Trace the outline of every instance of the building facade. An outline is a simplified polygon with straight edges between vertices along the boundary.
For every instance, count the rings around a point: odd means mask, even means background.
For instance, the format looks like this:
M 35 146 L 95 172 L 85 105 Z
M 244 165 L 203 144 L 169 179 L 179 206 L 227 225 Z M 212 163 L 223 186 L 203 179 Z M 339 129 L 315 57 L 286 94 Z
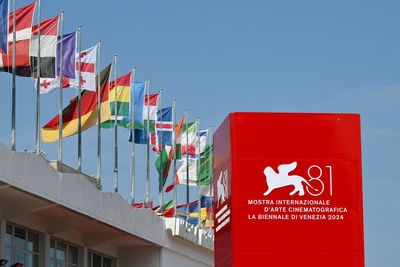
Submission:
M 0 259 L 9 259 L 8 267 L 17 262 L 22 263 L 24 267 L 152 267 L 186 266 L 201 267 L 213 266 L 213 235 L 177 219 L 170 218 L 162 219 L 149 209 L 135 209 L 117 193 L 101 192 L 93 181 L 85 175 L 68 172 L 59 167 L 53 168 L 49 162 L 38 155 L 27 153 L 11 152 L 0 143 Z

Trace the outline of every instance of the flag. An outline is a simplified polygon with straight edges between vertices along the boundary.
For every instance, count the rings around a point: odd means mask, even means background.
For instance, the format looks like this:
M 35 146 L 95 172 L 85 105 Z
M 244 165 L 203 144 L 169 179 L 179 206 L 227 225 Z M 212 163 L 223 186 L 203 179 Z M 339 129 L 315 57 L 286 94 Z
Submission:
M 30 43 L 32 32 L 32 24 L 34 12 L 36 5 L 36 1 L 24 7 L 16 10 L 16 67 L 16 75 L 26 77 L 31 77 L 30 50 Z M 0 54 L 0 71 L 12 72 L 12 58 L 13 36 L 13 21 L 14 13 L 10 12 L 8 18 L 9 16 L 8 29 L 8 52 L 1 49 Z
M 135 208 L 145 208 L 146 204 L 143 202 L 139 203 L 135 203 L 131 205 Z M 153 209 L 153 204 L 152 199 L 149 203 L 149 208 Z
M 161 134 L 162 136 L 162 141 L 158 143 L 162 143 L 162 145 L 172 146 L 172 134 L 173 130 L 172 113 L 172 107 L 168 107 L 158 111 L 157 117 L 156 130 L 158 138 L 158 140 L 161 140 Z
M 182 156 L 188 154 L 189 157 L 195 157 L 196 155 L 197 133 L 197 122 L 193 122 L 191 123 L 185 124 L 182 126 L 182 130 L 181 134 L 177 137 L 177 157 L 178 159 L 184 157 Z
M 155 166 L 158 173 L 159 179 L 159 192 L 161 192 L 166 182 L 167 177 L 168 177 L 170 161 L 171 151 L 173 151 L 171 146 L 164 146 L 160 154 L 157 158 L 155 162 Z
M 141 129 L 143 126 L 143 108 L 144 104 L 145 88 L 145 83 L 143 82 L 136 82 L 135 85 L 133 99 L 134 97 L 134 106 L 133 104 L 134 112 L 134 129 Z M 130 132 L 130 135 L 129 142 L 132 142 L 132 132 Z M 134 143 L 137 143 L 136 139 Z M 132 119 L 133 118 L 129 119 L 132 120 Z
M 172 107 L 168 107 L 161 110 L 158 110 L 157 115 L 157 119 L 155 127 L 156 132 L 152 134 L 152 140 L 153 150 L 157 153 L 158 153 L 162 150 L 161 143 L 163 147 L 164 146 L 172 146 L 172 134 L 173 130 L 172 113 Z M 161 140 L 161 135 L 162 137 L 162 143 Z
M 173 205 L 173 200 L 170 200 L 162 206 L 163 208 L 163 213 L 161 213 L 160 206 L 154 207 L 153 209 L 157 214 L 161 216 L 162 215 L 166 217 L 173 217 L 174 210 Z
M 169 156 L 168 161 L 165 172 L 163 173 L 167 173 L 168 176 L 170 166 L 174 157 L 174 147 L 172 147 L 170 153 L 169 151 Z M 175 127 L 175 136 L 179 136 L 184 120 L 185 117 L 183 115 L 182 117 L 178 123 Z M 169 192 L 174 188 L 174 184 L 172 181 L 172 184 L 167 187 L 165 191 L 166 192 L 168 193 Z M 175 179 L 174 177 L 173 179 Z
M 204 152 L 201 155 L 200 160 L 199 185 L 207 185 L 211 184 L 212 168 L 212 149 L 211 145 L 207 145 Z
M 76 32 L 72 32 L 74 33 L 65 34 L 62 39 L 59 36 L 57 47 L 57 78 L 41 78 L 40 89 L 40 93 L 43 94 L 50 92 L 58 88 L 60 83 L 59 81 L 60 77 L 60 57 L 61 41 L 63 45 L 62 57 L 63 59 L 63 88 L 72 88 L 72 81 L 75 77 L 75 66 L 76 44 Z M 34 79 L 34 83 L 36 87 L 36 79 Z
M 198 224 L 197 223 L 197 219 L 194 215 L 198 212 L 198 200 L 196 200 L 189 203 L 189 218 L 188 222 L 194 225 Z M 178 205 L 176 212 L 176 217 L 186 221 L 186 217 L 187 205 L 188 204 Z
M 197 140 L 195 144 L 196 146 L 196 154 L 197 158 L 201 153 L 204 153 L 206 147 L 208 132 L 208 128 L 207 130 L 203 130 L 196 133 L 196 140 Z M 200 146 L 198 145 L 199 143 L 200 145 Z
M 7 43 L 8 41 L 8 28 L 7 30 L 8 22 L 8 0 L 0 0 L 0 48 L 1 50 L 0 51 L 7 53 L 8 47 Z
M 150 101 L 148 101 L 147 95 L 143 95 L 143 109 L 139 112 L 138 116 L 140 116 L 136 122 L 136 114 L 135 117 L 135 143 L 140 144 L 147 144 L 148 137 L 147 136 L 147 122 L 149 119 L 150 130 L 149 128 L 150 133 L 155 133 L 155 123 L 157 118 L 157 114 L 158 100 L 159 94 L 150 94 Z
M 81 104 L 82 108 L 81 113 L 81 119 L 82 131 L 83 131 L 93 126 L 97 123 L 97 92 L 83 91 L 81 97 Z M 71 100 L 69 105 L 63 110 L 63 125 L 62 136 L 65 137 L 71 136 L 77 134 L 78 118 L 78 105 L 77 96 Z M 101 117 L 103 120 L 103 113 L 108 114 L 109 110 L 108 95 L 108 88 L 111 64 L 100 73 L 101 87 L 100 86 L 101 93 L 101 106 L 102 112 Z M 53 142 L 58 140 L 58 133 L 59 115 L 56 115 L 53 119 L 43 126 L 42 131 L 42 136 L 43 142 Z
M 188 177 L 189 179 L 189 186 L 196 186 L 197 184 L 197 171 L 198 159 L 190 158 L 189 159 L 185 159 L 181 160 L 181 165 L 178 169 L 176 173 L 176 178 L 177 184 L 180 184 L 187 185 L 187 179 Z M 187 176 L 187 169 L 189 169 L 189 174 L 187 178 Z
M 79 83 L 78 82 L 79 76 L 78 78 L 78 74 L 79 68 L 81 71 L 81 75 L 80 84 L 82 90 L 95 91 L 96 89 L 96 78 L 95 74 L 96 70 L 96 65 L 97 51 L 98 43 L 96 45 L 90 48 L 85 50 L 80 53 L 76 53 L 76 68 L 75 78 L 72 83 L 74 87 L 78 87 Z M 79 66 L 79 55 L 81 59 L 81 69 Z
M 56 78 L 41 78 L 40 81 L 40 94 L 45 94 L 50 92 L 60 87 L 60 78 L 58 77 Z M 64 89 L 66 88 L 70 88 L 71 86 L 70 79 L 63 77 L 63 83 L 62 85 Z M 35 88 L 37 86 L 37 82 L 36 84 L 37 79 L 33 79 L 35 84 Z
M 172 199 L 171 201 L 167 202 L 163 207 L 163 216 L 166 217 L 173 217 L 174 213 L 174 203 Z
M 189 203 L 189 218 L 187 221 L 188 222 L 194 225 L 198 224 L 199 213 L 199 209 L 198 200 L 194 201 Z M 177 213 L 177 218 L 179 218 L 186 221 L 186 215 L 187 206 L 188 205 L 184 204 L 179 206 L 178 205 L 176 215 Z M 207 220 L 207 215 L 209 215 L 208 211 L 207 213 L 207 208 L 201 206 L 200 211 L 200 222 Z
M 202 154 L 200 158 L 190 158 L 181 160 L 182 164 L 178 169 L 176 174 L 176 178 L 177 184 L 182 184 L 187 185 L 187 168 L 189 168 L 189 186 L 204 185 L 209 185 L 211 182 L 211 171 L 212 166 L 210 165 L 211 155 L 211 147 L 212 146 L 208 145 L 205 153 Z
M 131 72 L 127 74 L 110 83 L 109 96 L 110 114 L 109 118 L 104 118 L 105 120 L 101 125 L 102 128 L 111 128 L 115 127 L 115 118 L 117 118 L 117 125 L 126 128 L 131 128 L 131 111 L 130 107 L 131 89 Z M 117 90 L 117 99 L 115 99 L 115 90 Z M 115 114 L 115 105 L 117 105 L 117 114 Z
M 47 78 L 56 78 L 56 64 L 57 44 L 58 32 L 59 16 L 57 16 L 52 18 L 45 20 L 40 23 L 40 77 Z M 30 47 L 31 69 L 33 77 L 37 77 L 38 52 L 39 48 L 38 46 L 39 42 L 39 25 L 34 25 L 32 29 L 32 33 Z

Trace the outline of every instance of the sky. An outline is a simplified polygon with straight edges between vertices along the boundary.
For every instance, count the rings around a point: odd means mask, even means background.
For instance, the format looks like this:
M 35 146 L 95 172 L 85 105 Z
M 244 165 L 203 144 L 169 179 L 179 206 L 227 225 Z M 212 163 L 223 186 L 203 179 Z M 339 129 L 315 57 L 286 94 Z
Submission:
M 215 130 L 229 112 L 240 111 L 284 112 L 337 112 L 362 114 L 363 179 L 366 267 L 397 266 L 400 247 L 400 208 L 398 196 L 400 165 L 400 128 L 399 124 L 400 102 L 400 1 L 348 0 L 324 1 L 316 0 L 248 1 L 226 0 L 212 1 L 208 0 L 198 1 L 176 0 L 164 1 L 124 0 L 48 1 L 42 0 L 42 19 L 54 16 L 61 10 L 65 10 L 65 33 L 74 31 L 78 25 L 82 25 L 82 47 L 87 48 L 102 40 L 102 66 L 108 65 L 114 54 L 118 54 L 118 74 L 123 75 L 136 65 L 138 81 L 151 76 L 151 88 L 153 92 L 163 89 L 163 105 L 170 105 L 176 98 L 178 118 L 188 108 L 191 121 L 200 117 L 202 129 L 212 125 Z M 34 87 L 30 78 L 17 78 L 17 150 L 33 150 L 35 138 L 34 131 Z M 0 141 L 10 147 L 10 75 L 3 72 L 0 76 L 1 97 L 0 102 Z M 102 176 L 104 191 L 113 191 L 113 131 L 103 130 L 103 161 Z M 126 199 L 129 195 L 129 133 L 122 128 L 119 132 L 120 148 L 120 194 Z M 93 175 L 96 169 L 96 131 L 92 129 L 83 134 L 83 172 Z M 51 119 L 58 111 L 58 92 L 41 96 L 41 126 Z M 138 156 L 136 160 L 137 199 L 143 199 L 145 167 L 144 147 L 136 146 Z M 64 140 L 64 158 L 66 164 L 76 167 L 76 137 Z M 41 145 L 48 159 L 57 159 L 57 143 Z M 76 93 L 73 89 L 65 90 L 65 106 Z M 154 170 L 152 170 L 153 198 L 157 199 Z M 17 0 L 19 8 L 30 2 L 26 0 Z M 196 199 L 196 192 L 191 191 L 192 198 Z M 183 200 L 183 190 L 179 198 Z

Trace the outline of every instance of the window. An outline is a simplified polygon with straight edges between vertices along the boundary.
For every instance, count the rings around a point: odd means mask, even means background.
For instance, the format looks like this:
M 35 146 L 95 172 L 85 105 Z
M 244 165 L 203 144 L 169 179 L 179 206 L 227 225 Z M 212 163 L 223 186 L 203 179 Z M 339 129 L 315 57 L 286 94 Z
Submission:
M 7 223 L 6 228 L 6 259 L 9 261 L 6 267 L 10 267 L 12 265 L 16 263 L 22 263 L 24 267 L 39 267 L 39 238 L 38 234 L 29 231 L 21 227 L 18 227 Z
M 78 267 L 78 248 L 57 240 L 51 239 L 50 244 L 50 267 Z
M 88 255 L 88 267 L 111 267 L 112 265 L 112 259 L 103 255 L 102 255 L 95 253 L 89 252 Z

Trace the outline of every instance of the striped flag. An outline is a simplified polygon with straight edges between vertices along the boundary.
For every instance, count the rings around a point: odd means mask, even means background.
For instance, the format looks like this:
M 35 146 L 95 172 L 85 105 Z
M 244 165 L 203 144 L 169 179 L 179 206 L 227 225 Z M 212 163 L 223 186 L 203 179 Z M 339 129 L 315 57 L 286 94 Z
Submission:
M 90 48 L 85 50 L 80 53 L 81 67 L 79 69 L 79 53 L 76 54 L 76 71 L 75 78 L 72 82 L 73 87 L 77 88 L 79 84 L 78 81 L 78 72 L 81 68 L 81 74 L 80 84 L 82 90 L 95 91 L 96 89 L 96 79 L 95 79 L 97 51 L 98 43 L 96 45 Z
M 57 44 L 58 32 L 59 16 L 54 17 L 43 21 L 40 24 L 40 77 L 47 78 L 56 78 L 56 64 Z M 39 25 L 34 25 L 32 29 L 32 34 L 30 46 L 31 65 L 32 75 L 33 77 L 37 77 L 38 62 L 39 38 L 38 31 Z
M 101 123 L 101 128 L 111 128 L 115 127 L 115 118 L 117 118 L 117 125 L 126 128 L 130 128 L 131 126 L 130 106 L 131 86 L 131 78 L 132 74 L 131 72 L 127 74 L 110 83 L 110 87 L 108 95 L 109 103 L 109 107 L 110 113 L 108 118 L 103 118 L 105 121 Z M 117 105 L 117 114 L 115 114 L 115 105 Z M 114 97 L 117 91 L 117 99 Z
M 168 107 L 161 110 L 158 110 L 157 115 L 157 120 L 155 126 L 155 132 L 151 134 L 151 143 L 153 146 L 153 151 L 157 153 L 158 153 L 162 150 L 163 146 L 172 146 L 172 134 L 173 130 L 172 113 L 172 107 Z M 162 146 L 161 148 L 161 144 L 162 142 Z M 161 139 L 162 136 L 162 141 Z
M 97 123 L 97 92 L 92 92 L 86 90 L 82 92 L 81 104 L 82 108 L 81 113 L 81 119 L 82 131 L 83 131 L 93 126 Z M 78 118 L 78 105 L 77 96 L 71 100 L 69 105 L 63 110 L 63 125 L 62 136 L 65 137 L 71 136 L 77 134 Z M 109 112 L 108 94 L 109 76 L 110 76 L 111 64 L 100 73 L 101 87 L 101 109 L 102 111 L 101 118 L 106 117 L 102 114 Z M 52 120 L 42 127 L 42 138 L 43 142 L 53 142 L 58 140 L 58 135 L 59 115 L 56 115 Z
M 53 91 L 55 89 L 59 88 L 60 66 L 60 56 L 61 42 L 63 43 L 63 49 L 62 53 L 63 63 L 63 88 L 72 88 L 72 83 L 71 79 L 75 79 L 75 68 L 76 46 L 76 32 L 72 32 L 74 33 L 65 34 L 61 40 L 61 37 L 58 38 L 57 53 L 57 78 L 41 78 L 40 89 L 40 93 L 43 94 Z M 36 79 L 34 79 L 34 83 L 36 87 Z
M 135 143 L 140 144 L 147 144 L 148 137 L 147 136 L 147 122 L 149 119 L 150 130 L 149 128 L 150 133 L 155 133 L 155 124 L 157 117 L 157 111 L 159 94 L 150 94 L 150 100 L 149 102 L 146 94 L 143 98 L 143 108 L 138 115 L 141 120 L 140 122 L 135 122 Z M 135 118 L 136 121 L 136 115 Z
M 185 155 L 188 154 L 189 157 L 194 158 L 196 157 L 196 153 L 197 137 L 197 133 L 198 129 L 197 122 L 193 122 L 191 123 L 185 124 L 182 126 L 182 130 L 181 134 L 177 137 L 177 158 L 180 159 Z
M 29 54 L 30 43 L 32 32 L 32 25 L 33 17 L 36 5 L 36 1 L 16 11 L 16 69 L 16 75 L 26 77 L 30 77 L 31 75 L 30 52 Z M 9 15 L 8 42 L 8 51 L 0 51 L 0 71 L 12 72 L 12 58 L 13 36 L 13 20 L 14 14 L 12 11 Z

